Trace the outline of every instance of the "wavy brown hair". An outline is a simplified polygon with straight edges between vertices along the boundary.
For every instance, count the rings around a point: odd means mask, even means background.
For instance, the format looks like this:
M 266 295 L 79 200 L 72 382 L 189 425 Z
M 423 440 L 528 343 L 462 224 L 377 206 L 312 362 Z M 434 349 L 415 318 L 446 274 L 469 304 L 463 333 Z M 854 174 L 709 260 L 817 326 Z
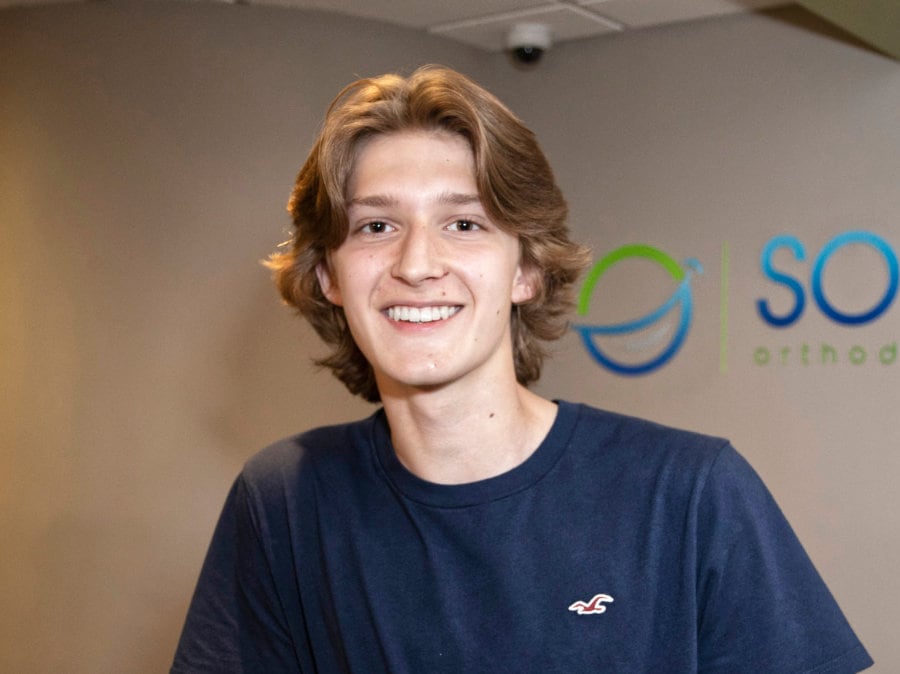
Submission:
M 329 107 L 321 131 L 297 179 L 288 206 L 294 225 L 288 251 L 272 254 L 267 262 L 283 299 L 305 316 L 333 352 L 316 363 L 329 368 L 353 392 L 374 403 L 380 399 L 372 368 L 353 340 L 343 310 L 326 299 L 316 277 L 316 266 L 327 263 L 326 254 L 342 245 L 348 233 L 346 189 L 360 141 L 372 135 L 424 130 L 441 130 L 462 135 L 473 149 L 476 182 L 483 205 L 492 221 L 520 240 L 523 267 L 539 270 L 540 283 L 533 298 L 511 308 L 511 326 L 516 377 L 524 386 L 538 379 L 546 352 L 540 341 L 557 339 L 566 331 L 566 315 L 573 302 L 573 284 L 589 260 L 589 250 L 571 241 L 566 223 L 567 205 L 533 133 L 494 96 L 462 74 L 444 67 L 424 66 L 408 77 L 392 74 L 358 80 L 343 89 Z

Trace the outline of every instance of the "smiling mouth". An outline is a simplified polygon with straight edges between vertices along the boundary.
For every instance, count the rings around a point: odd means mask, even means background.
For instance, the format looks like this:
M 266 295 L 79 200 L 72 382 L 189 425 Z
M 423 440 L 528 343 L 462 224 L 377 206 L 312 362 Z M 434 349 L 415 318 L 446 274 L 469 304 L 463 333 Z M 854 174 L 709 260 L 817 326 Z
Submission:
M 401 322 L 424 323 L 445 320 L 457 313 L 461 307 L 454 305 L 443 305 L 441 306 L 420 307 L 404 306 L 392 306 L 387 309 L 387 315 L 390 320 Z

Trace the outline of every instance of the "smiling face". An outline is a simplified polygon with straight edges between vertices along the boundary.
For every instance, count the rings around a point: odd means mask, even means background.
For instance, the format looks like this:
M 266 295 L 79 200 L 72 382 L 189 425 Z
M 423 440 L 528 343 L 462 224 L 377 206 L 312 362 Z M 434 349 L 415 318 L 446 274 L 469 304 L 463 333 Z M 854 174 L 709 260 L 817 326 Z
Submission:
M 405 389 L 431 388 L 463 380 L 485 385 L 515 379 L 510 331 L 510 306 L 530 299 L 534 293 L 533 277 L 521 268 L 518 238 L 502 230 L 488 218 L 478 196 L 472 151 L 465 138 L 443 131 L 377 135 L 360 143 L 346 191 L 349 229 L 346 241 L 329 255 L 328 267 L 320 266 L 316 272 L 327 299 L 343 308 L 354 340 L 373 368 L 381 394 L 403 395 Z

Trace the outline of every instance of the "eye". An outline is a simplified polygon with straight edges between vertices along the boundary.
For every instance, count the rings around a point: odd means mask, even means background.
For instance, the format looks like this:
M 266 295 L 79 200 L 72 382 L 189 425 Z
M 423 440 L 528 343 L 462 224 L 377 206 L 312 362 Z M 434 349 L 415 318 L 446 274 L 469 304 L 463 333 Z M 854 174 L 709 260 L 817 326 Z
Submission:
M 459 219 L 448 225 L 448 229 L 452 231 L 469 232 L 481 229 L 481 226 L 477 223 L 471 220 L 463 219 Z
M 392 226 L 385 222 L 376 220 L 367 223 L 360 227 L 359 232 L 363 234 L 380 234 L 389 232 L 393 230 Z

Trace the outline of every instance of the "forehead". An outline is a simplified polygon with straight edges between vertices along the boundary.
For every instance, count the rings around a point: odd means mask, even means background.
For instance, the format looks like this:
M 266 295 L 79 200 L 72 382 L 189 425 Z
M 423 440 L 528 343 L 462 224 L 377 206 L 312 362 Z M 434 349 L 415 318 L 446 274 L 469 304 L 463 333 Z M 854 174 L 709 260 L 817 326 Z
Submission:
M 372 135 L 361 140 L 355 148 L 353 163 L 346 184 L 346 197 L 352 201 L 359 189 L 385 189 L 400 180 L 426 182 L 428 178 L 469 182 L 473 187 L 475 182 L 474 156 L 468 140 L 461 135 L 441 130 L 414 130 Z

